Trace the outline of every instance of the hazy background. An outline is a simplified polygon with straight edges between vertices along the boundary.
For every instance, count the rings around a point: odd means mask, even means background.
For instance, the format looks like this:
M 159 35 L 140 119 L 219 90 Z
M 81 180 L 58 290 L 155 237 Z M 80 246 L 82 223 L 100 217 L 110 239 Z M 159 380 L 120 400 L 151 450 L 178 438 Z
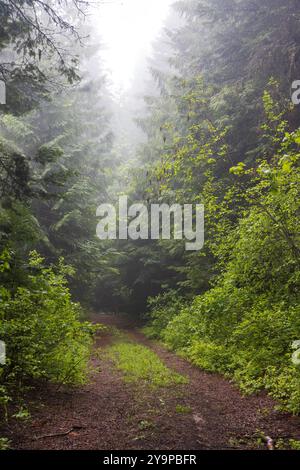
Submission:
M 101 55 L 115 91 L 121 92 L 127 90 L 132 84 L 137 69 L 140 63 L 148 56 L 151 51 L 151 44 L 157 36 L 162 28 L 169 11 L 173 0 L 131 0 L 113 1 L 114 0 L 102 3 L 98 8 L 96 19 L 104 46 Z

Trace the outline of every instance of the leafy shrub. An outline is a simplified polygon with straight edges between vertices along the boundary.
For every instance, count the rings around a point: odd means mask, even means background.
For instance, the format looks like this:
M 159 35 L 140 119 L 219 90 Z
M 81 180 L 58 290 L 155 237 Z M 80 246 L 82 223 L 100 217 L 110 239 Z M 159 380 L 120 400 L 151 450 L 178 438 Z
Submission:
M 197 366 L 208 370 L 213 372 L 222 371 L 222 372 L 226 371 L 226 359 L 228 358 L 228 354 L 223 346 L 215 344 L 211 342 L 194 341 L 190 347 L 186 352 L 186 355 L 191 362 Z
M 289 307 L 283 303 L 266 308 L 266 300 L 258 298 L 250 309 L 247 301 L 244 307 L 235 303 L 235 295 L 229 298 L 225 309 L 218 308 L 220 297 L 220 287 L 212 290 L 207 294 L 197 297 L 189 307 L 184 306 L 176 317 L 174 317 L 160 334 L 160 338 L 171 348 L 177 351 L 197 366 L 213 372 L 221 372 L 234 378 L 244 392 L 254 392 L 262 388 L 267 389 L 271 395 L 283 402 L 286 409 L 295 413 L 300 412 L 300 368 L 292 364 L 292 350 L 291 346 L 294 339 L 300 336 L 299 319 L 299 307 L 295 306 Z M 231 310 L 235 313 L 230 316 L 225 313 Z M 213 308 L 214 316 L 209 308 Z
M 94 328 L 91 324 L 79 321 L 81 313 L 79 305 L 72 302 L 65 277 L 72 274 L 72 269 L 60 261 L 58 267 L 48 268 L 43 267 L 43 259 L 34 251 L 30 256 L 29 267 L 30 273 L 26 287 L 18 287 L 13 294 L 3 286 L 1 290 L 0 311 L 0 339 L 6 343 L 7 357 L 6 365 L 0 366 L 0 403 L 5 406 L 9 400 L 9 390 L 14 389 L 29 378 L 40 379 L 45 379 L 64 384 L 83 384 L 87 379 L 88 363 Z M 9 270 L 9 261 L 5 261 L 5 271 Z
M 248 209 L 243 211 L 241 217 L 233 231 L 223 238 L 215 252 L 222 261 L 223 271 L 212 288 L 189 303 L 172 304 L 174 295 L 164 296 L 168 303 L 162 305 L 159 298 L 150 303 L 152 321 L 151 328 L 168 346 L 184 355 L 195 364 L 208 370 L 222 372 L 234 378 L 244 392 L 253 392 L 265 387 L 273 397 L 280 400 L 286 409 L 295 413 L 300 413 L 300 368 L 292 362 L 292 342 L 300 339 L 300 300 L 299 291 L 300 269 L 299 200 L 300 176 L 297 147 L 300 143 L 300 131 L 290 134 L 286 133 L 280 149 L 271 162 L 262 162 L 258 168 L 248 170 L 251 180 L 245 196 Z M 243 166 L 237 174 L 247 176 Z
M 145 332 L 149 337 L 154 338 L 158 338 L 160 334 L 166 327 L 172 318 L 176 317 L 181 309 L 183 303 L 183 299 L 175 290 L 171 290 L 163 293 L 154 298 L 150 298 L 148 302 L 149 307 L 152 311 L 151 318 L 151 325 L 145 328 Z

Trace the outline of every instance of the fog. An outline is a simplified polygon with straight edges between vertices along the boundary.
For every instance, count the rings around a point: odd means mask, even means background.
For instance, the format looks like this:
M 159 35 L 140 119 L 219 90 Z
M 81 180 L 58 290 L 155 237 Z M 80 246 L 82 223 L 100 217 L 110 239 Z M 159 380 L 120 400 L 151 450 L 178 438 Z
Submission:
M 98 8 L 96 23 L 102 38 L 104 48 L 102 52 L 102 59 L 108 72 L 114 91 L 122 92 L 127 90 L 132 86 L 135 76 L 138 72 L 140 62 L 144 60 L 151 52 L 151 45 L 161 30 L 168 14 L 173 0 L 125 0 L 117 1 L 112 0 L 111 2 L 104 2 Z

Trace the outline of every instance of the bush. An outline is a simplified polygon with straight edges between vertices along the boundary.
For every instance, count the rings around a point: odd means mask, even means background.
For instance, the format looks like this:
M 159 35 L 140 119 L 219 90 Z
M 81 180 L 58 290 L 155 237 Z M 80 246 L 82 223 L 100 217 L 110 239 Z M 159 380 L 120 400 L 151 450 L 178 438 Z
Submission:
M 23 384 L 26 379 L 47 379 L 54 382 L 66 384 L 83 384 L 86 380 L 94 327 L 88 323 L 79 321 L 81 313 L 79 305 L 72 302 L 67 285 L 66 276 L 72 274 L 72 269 L 60 261 L 58 267 L 48 268 L 43 267 L 43 259 L 35 251 L 30 255 L 29 266 L 30 273 L 26 287 L 18 287 L 13 294 L 3 286 L 1 290 L 0 311 L 0 339 L 6 343 L 7 357 L 6 365 L 0 367 L 0 402 L 5 406 L 9 399 L 9 392 Z M 10 270 L 9 263 L 6 260 L 5 271 Z
M 227 302 L 221 303 L 222 296 L 218 287 L 201 296 L 196 297 L 189 306 L 184 305 L 179 312 L 160 333 L 160 337 L 168 347 L 178 352 L 197 366 L 213 372 L 220 372 L 232 377 L 245 393 L 254 392 L 263 388 L 267 389 L 272 396 L 280 400 L 286 409 L 295 413 L 300 413 L 300 368 L 292 363 L 292 344 L 294 340 L 300 337 L 300 329 L 299 325 L 300 313 L 300 306 L 289 306 L 283 303 L 270 305 L 270 300 L 258 297 L 250 308 L 247 300 L 244 306 L 236 302 L 237 292 L 227 298 Z M 248 298 L 241 294 L 240 299 Z M 155 317 L 159 314 L 156 310 Z
M 159 338 L 161 333 L 166 327 L 172 319 L 177 316 L 181 309 L 184 301 L 182 297 L 174 290 L 170 290 L 163 293 L 154 298 L 149 298 L 148 305 L 151 311 L 151 325 L 145 328 L 145 332 L 149 337 L 154 338 Z
M 294 146 L 300 144 L 300 130 L 293 134 L 286 134 L 282 147 L 272 162 L 263 162 L 259 168 L 248 170 L 251 177 L 255 176 L 246 195 L 248 208 L 244 210 L 235 228 L 222 239 L 216 253 L 221 261 L 222 271 L 214 286 L 204 294 L 196 297 L 189 303 L 177 303 L 175 295 L 164 296 L 168 303 L 161 304 L 158 298 L 150 303 L 152 320 L 151 327 L 168 346 L 184 355 L 195 364 L 208 370 L 222 372 L 234 378 L 244 392 L 252 392 L 264 388 L 274 397 L 280 400 L 287 410 L 300 414 L 300 367 L 292 362 L 292 343 L 300 338 L 300 301 L 299 290 L 300 272 L 299 257 L 300 253 L 299 222 L 300 179 L 299 155 Z

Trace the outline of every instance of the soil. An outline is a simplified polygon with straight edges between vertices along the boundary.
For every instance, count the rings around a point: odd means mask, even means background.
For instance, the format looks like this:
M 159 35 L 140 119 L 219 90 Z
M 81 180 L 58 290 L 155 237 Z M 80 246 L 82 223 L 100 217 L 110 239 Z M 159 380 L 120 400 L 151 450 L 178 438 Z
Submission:
M 10 439 L 12 449 L 87 450 L 193 450 L 216 449 L 258 449 L 258 435 L 263 434 L 272 438 L 275 442 L 279 440 L 300 439 L 300 418 L 276 410 L 276 403 L 264 393 L 245 397 L 231 382 L 216 374 L 208 373 L 197 368 L 155 342 L 148 340 L 141 332 L 138 326 L 134 321 L 123 316 L 109 315 L 94 315 L 91 320 L 120 328 L 135 341 L 152 349 L 170 369 L 174 370 L 189 378 L 189 383 L 154 390 L 144 385 L 137 386 L 131 383 L 125 383 L 122 375 L 105 356 L 100 358 L 96 353 L 92 361 L 94 368 L 89 385 L 78 388 L 58 388 L 57 385 L 41 384 L 28 394 L 27 400 L 32 418 L 25 422 L 11 419 L 0 433 Z M 98 338 L 96 348 L 106 349 L 113 341 L 113 334 L 107 334 Z M 266 443 L 262 443 L 260 448 L 267 449 Z

